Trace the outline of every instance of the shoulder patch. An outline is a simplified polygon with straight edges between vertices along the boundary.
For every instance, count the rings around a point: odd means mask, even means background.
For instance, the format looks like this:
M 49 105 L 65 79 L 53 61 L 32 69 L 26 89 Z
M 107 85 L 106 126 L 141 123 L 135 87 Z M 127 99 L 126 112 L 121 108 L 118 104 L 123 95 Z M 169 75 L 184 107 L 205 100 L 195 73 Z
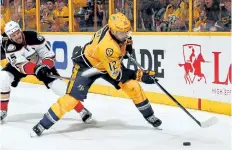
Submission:
M 106 54 L 108 57 L 112 56 L 114 52 L 112 48 L 107 48 L 106 50 Z
M 43 41 L 44 39 L 44 37 L 42 35 L 38 34 L 37 33 L 37 38 L 39 41 Z
M 7 48 L 7 51 L 10 51 L 8 52 L 16 50 L 16 46 L 14 44 L 10 44 Z

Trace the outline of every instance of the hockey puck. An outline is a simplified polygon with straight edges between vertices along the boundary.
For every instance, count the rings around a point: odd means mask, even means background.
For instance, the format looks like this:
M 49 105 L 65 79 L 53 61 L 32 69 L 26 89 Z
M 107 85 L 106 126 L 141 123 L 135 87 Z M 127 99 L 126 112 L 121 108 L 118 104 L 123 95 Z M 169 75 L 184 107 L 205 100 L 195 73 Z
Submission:
M 189 142 L 183 142 L 183 146 L 190 146 L 192 144 Z

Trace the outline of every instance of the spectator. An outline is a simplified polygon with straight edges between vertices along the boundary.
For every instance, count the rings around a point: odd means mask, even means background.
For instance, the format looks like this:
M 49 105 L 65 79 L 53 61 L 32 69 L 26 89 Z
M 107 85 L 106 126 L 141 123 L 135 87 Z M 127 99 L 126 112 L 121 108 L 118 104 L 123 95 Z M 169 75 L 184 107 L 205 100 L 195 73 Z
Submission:
M 73 1 L 73 5 L 75 14 L 80 11 L 80 8 L 86 7 L 88 3 L 88 0 L 73 0 L 72 3 Z
M 40 20 L 41 24 L 40 23 L 41 30 L 42 32 L 49 31 L 50 31 L 51 25 L 55 22 L 54 20 L 55 16 L 54 15 L 49 9 L 47 5 L 45 5 L 41 11 L 42 11 L 41 14 L 41 22 Z
M 164 6 L 160 1 L 156 0 L 139 0 L 141 1 L 137 1 L 138 17 L 138 31 L 160 31 L 160 25 L 163 19 L 164 11 L 165 11 Z
M 3 19 L 5 23 L 11 21 L 9 20 L 13 20 L 19 23 L 22 28 L 21 8 L 21 2 L 18 0 L 13 1 L 5 0 L 5 2 L 4 0 L 2 4 L 1 2 L 1 15 L 0 15 L 2 19 Z
M 56 24 L 60 26 L 61 30 L 66 32 L 70 30 L 67 29 L 69 29 L 68 25 L 69 17 L 68 19 L 69 13 L 69 11 L 67 6 L 64 1 L 65 0 L 57 0 L 57 10 L 56 8 L 53 12 L 55 17 L 55 20 Z
M 0 29 L 1 34 L 4 33 L 5 21 L 2 19 L 4 18 L 0 18 L 1 31 Z
M 168 28 L 167 31 L 188 31 L 188 0 L 181 1 L 179 0 L 170 0 L 170 4 L 167 7 L 164 16 L 164 21 L 165 21 Z
M 31 30 L 36 31 L 36 14 L 35 1 L 33 0 L 26 0 L 25 3 L 26 1 L 25 10 L 25 29 L 27 30 Z
M 47 2 L 46 3 L 49 11 L 52 12 L 56 9 L 55 2 L 54 0 L 47 0 Z
M 78 31 L 79 33 L 80 29 L 80 17 L 78 17 L 78 13 L 84 8 L 82 7 L 86 7 L 88 5 L 88 1 L 86 0 L 74 0 L 72 1 L 73 3 L 73 10 L 74 14 L 73 23 L 73 29 L 74 31 Z
M 231 31 L 231 13 L 228 9 L 228 1 L 224 1 L 220 3 L 216 0 L 205 0 L 205 2 L 204 6 L 201 11 L 199 19 L 196 23 L 195 26 L 194 31 Z M 225 5 L 226 3 L 227 5 L 227 6 Z
M 115 6 L 114 4 L 115 8 L 115 13 L 120 12 L 124 13 L 128 18 L 130 21 L 133 21 L 133 0 L 115 0 Z
M 106 23 L 108 11 L 108 4 L 105 3 L 105 0 L 98 0 L 95 2 L 95 0 L 88 0 L 87 5 L 85 2 L 78 4 L 79 8 L 79 11 L 75 13 L 75 18 L 78 28 L 79 26 L 80 31 L 96 31 L 100 28 L 104 26 Z M 95 4 L 96 2 L 96 11 L 95 8 Z M 105 7 L 107 7 L 107 11 L 106 9 Z M 80 4 L 81 4 L 83 5 L 81 6 Z
M 1 14 L 0 14 L 2 19 L 6 22 L 10 21 L 11 19 L 9 5 L 9 3 L 4 2 L 6 3 L 1 3 Z
M 51 32 L 61 32 L 60 26 L 54 23 L 53 23 L 51 27 Z
M 106 3 L 102 0 L 98 0 L 97 3 L 97 23 L 98 29 L 102 28 L 106 23 L 107 25 L 106 16 L 106 11 L 104 9 L 104 3 Z

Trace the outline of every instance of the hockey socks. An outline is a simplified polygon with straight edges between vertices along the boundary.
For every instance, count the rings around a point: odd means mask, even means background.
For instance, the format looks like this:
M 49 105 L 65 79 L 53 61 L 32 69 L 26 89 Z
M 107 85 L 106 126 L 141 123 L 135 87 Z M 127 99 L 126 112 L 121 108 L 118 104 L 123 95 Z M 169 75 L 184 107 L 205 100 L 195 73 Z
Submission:
M 136 106 L 143 116 L 152 126 L 157 127 L 161 125 L 162 123 L 162 121 L 156 117 L 154 116 L 154 112 L 147 98 L 146 100 L 138 104 L 135 104 Z
M 1 92 L 0 97 L 0 118 L 1 122 L 7 115 L 7 112 L 9 100 L 9 96 L 10 92 Z
M 80 102 L 75 106 L 74 110 L 79 113 L 81 117 L 83 122 L 87 123 L 91 121 L 92 117 L 92 113 L 85 108 L 84 107 L 82 103 Z
M 84 107 L 82 103 L 80 102 L 75 106 L 74 110 L 79 113 L 84 109 Z
M 154 114 L 153 110 L 147 98 L 146 100 L 138 104 L 135 104 L 138 109 L 144 117 L 145 118 L 146 118 Z
M 47 113 L 45 113 L 43 117 L 40 121 L 39 123 L 46 129 L 48 129 L 57 122 L 60 118 L 56 116 L 56 115 L 52 110 L 51 108 L 50 108 Z

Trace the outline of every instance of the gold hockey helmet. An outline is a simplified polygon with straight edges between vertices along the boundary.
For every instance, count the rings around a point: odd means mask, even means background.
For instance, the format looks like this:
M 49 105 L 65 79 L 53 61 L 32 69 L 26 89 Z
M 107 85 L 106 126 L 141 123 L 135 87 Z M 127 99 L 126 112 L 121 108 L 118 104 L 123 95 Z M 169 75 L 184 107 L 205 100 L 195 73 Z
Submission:
M 119 12 L 120 13 L 113 14 L 109 17 L 108 24 L 109 28 L 113 31 L 124 32 L 129 32 L 131 29 L 131 24 L 129 20 L 124 14 Z

